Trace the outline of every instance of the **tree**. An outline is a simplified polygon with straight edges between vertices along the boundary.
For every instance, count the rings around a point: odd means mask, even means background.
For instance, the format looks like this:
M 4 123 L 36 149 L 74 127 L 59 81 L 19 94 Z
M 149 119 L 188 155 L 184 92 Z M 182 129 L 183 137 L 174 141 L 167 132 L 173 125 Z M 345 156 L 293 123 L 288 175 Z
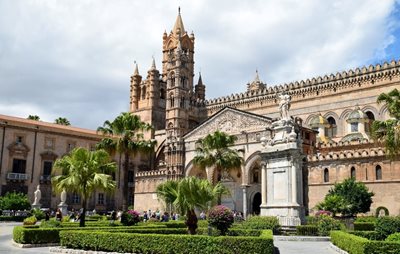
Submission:
M 223 170 L 229 171 L 231 169 L 237 168 L 241 166 L 243 159 L 238 153 L 238 151 L 228 147 L 234 145 L 237 138 L 217 130 L 217 131 L 212 134 L 208 134 L 205 138 L 197 140 L 196 154 L 194 158 L 194 164 L 204 168 L 210 167 L 214 167 L 220 176 Z
M 330 189 L 323 202 L 318 204 L 316 208 L 327 210 L 333 213 L 333 214 L 340 213 L 344 216 L 353 216 L 359 213 L 365 213 L 370 211 L 370 207 L 372 203 L 372 196 L 374 196 L 374 193 L 369 191 L 365 184 L 361 182 L 356 182 L 355 178 L 349 178 L 340 183 L 336 183 L 332 189 Z
M 387 106 L 388 113 L 392 118 L 385 121 L 374 121 L 372 125 L 372 137 L 377 141 L 384 144 L 389 157 L 394 158 L 400 154 L 400 94 L 399 90 L 395 89 L 387 93 L 383 93 L 378 96 L 377 101 L 378 104 L 383 103 Z
M 83 211 L 81 215 L 80 226 L 85 227 L 85 218 L 87 202 L 93 193 L 97 190 L 103 190 L 107 192 L 115 190 L 116 184 L 111 175 L 116 170 L 116 166 L 115 162 L 111 162 L 109 154 L 104 150 L 90 151 L 82 147 L 76 148 L 68 155 L 56 160 L 54 164 L 52 175 L 58 174 L 60 170 L 62 174 L 52 177 L 52 184 L 56 192 L 60 193 L 64 190 L 71 193 L 75 193 L 80 194 Z
M 58 117 L 57 120 L 56 118 L 54 123 L 61 125 L 63 125 L 67 126 L 71 125 L 68 119 L 63 117 Z
M 113 154 L 117 152 L 124 155 L 123 172 L 123 202 L 122 209 L 127 211 L 128 199 L 128 174 L 131 155 L 135 155 L 139 152 L 145 153 L 149 153 L 154 150 L 155 142 L 154 140 L 145 140 L 144 137 L 143 132 L 152 130 L 152 126 L 140 120 L 140 117 L 129 112 L 123 112 L 111 122 L 107 120 L 104 122 L 103 127 L 99 127 L 97 131 L 103 134 L 104 138 L 97 144 L 97 148 L 104 149 Z M 133 190 L 131 202 L 134 207 L 135 177 L 135 172 L 133 172 Z
M 27 118 L 27 119 L 32 120 L 40 121 L 40 117 L 37 115 L 29 115 Z
M 31 205 L 26 194 L 17 192 L 9 192 L 4 195 L 5 196 L 0 197 L 0 210 L 15 210 L 13 211 L 20 210 L 27 210 L 31 208 Z
M 228 189 L 220 183 L 218 183 L 214 186 L 207 180 L 194 177 L 189 177 L 179 180 L 169 180 L 157 186 L 157 196 L 163 200 L 168 204 L 169 203 L 173 204 L 176 209 L 182 214 L 186 214 L 186 224 L 190 234 L 195 234 L 197 227 L 197 216 L 195 212 L 196 208 L 204 210 L 216 203 L 217 200 L 220 195 L 229 193 Z

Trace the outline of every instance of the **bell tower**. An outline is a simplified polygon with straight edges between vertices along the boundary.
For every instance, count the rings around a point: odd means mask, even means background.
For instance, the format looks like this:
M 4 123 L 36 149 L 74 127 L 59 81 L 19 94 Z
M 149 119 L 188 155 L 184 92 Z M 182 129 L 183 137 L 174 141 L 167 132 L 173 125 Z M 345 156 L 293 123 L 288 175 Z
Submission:
M 190 130 L 189 121 L 191 118 L 191 104 L 194 97 L 193 76 L 194 78 L 194 42 L 195 40 L 193 32 L 189 35 L 185 30 L 179 8 L 177 17 L 173 28 L 168 36 L 165 31 L 163 37 L 163 49 L 162 72 L 162 78 L 166 85 L 166 112 L 165 125 L 167 137 L 165 151 L 165 156 L 168 170 L 178 175 L 183 174 L 184 160 L 184 143 L 182 139 L 183 135 Z

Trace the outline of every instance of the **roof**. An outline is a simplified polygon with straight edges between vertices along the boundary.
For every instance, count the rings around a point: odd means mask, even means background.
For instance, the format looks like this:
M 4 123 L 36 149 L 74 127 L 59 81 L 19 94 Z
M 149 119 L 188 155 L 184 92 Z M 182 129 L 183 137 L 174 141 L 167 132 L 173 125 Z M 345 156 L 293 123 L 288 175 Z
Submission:
M 184 26 L 181 15 L 180 14 L 180 8 L 178 14 L 178 15 L 176 19 L 175 24 L 172 31 L 173 31 L 174 34 L 182 36 L 185 32 Z

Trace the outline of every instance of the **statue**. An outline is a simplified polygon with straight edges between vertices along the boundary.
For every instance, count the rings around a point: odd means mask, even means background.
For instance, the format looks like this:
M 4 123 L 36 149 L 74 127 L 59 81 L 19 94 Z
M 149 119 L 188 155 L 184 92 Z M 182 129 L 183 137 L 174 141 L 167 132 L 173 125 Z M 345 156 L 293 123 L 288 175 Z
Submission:
M 66 200 L 67 193 L 66 192 L 64 188 L 63 191 L 61 193 L 61 203 L 59 204 L 65 204 Z
M 289 113 L 290 105 L 291 98 L 290 95 L 282 93 L 283 94 L 278 95 L 279 99 L 280 99 L 279 106 L 281 120 L 286 120 L 290 119 Z
M 34 193 L 34 201 L 32 205 L 40 205 L 40 202 L 39 204 L 41 197 L 40 185 L 37 185 L 37 188 L 35 192 Z

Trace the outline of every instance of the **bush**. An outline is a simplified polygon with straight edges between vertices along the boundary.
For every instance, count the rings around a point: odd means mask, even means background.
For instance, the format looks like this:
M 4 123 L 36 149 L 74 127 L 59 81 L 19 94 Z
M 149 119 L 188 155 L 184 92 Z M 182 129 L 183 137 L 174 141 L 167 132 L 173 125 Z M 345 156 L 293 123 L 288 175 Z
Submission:
M 386 241 L 393 241 L 400 242 L 400 233 L 396 233 L 389 235 L 386 239 Z
M 209 253 L 233 254 L 256 253 L 268 253 L 272 254 L 274 249 L 272 235 L 272 231 L 266 230 L 261 233 L 259 237 L 242 237 L 238 236 L 234 237 L 228 236 L 212 237 L 197 235 L 165 235 L 145 234 L 110 233 L 94 231 L 87 232 L 71 231 L 64 231 L 60 233 L 61 245 L 68 248 L 73 248 L 91 250 L 114 252 L 145 253 L 157 253 L 161 254 L 166 253 L 180 253 L 196 254 Z
M 275 234 L 279 232 L 280 226 L 278 219 L 274 216 L 252 216 L 247 219 L 247 220 L 237 224 L 240 227 L 244 229 L 268 229 L 272 230 Z
M 232 225 L 234 221 L 234 219 L 233 212 L 228 208 L 222 205 L 219 205 L 214 207 L 209 211 L 208 218 L 209 225 L 218 229 L 221 233 L 221 235 L 225 235 L 228 230 Z
M 343 228 L 344 226 L 338 221 L 329 216 L 320 216 L 317 223 L 318 233 L 321 236 L 328 236 L 332 230 L 339 230 Z
M 379 240 L 380 238 L 376 231 L 349 231 L 348 233 L 365 238 L 369 240 Z
M 12 221 L 21 222 L 27 217 L 25 216 L 0 216 L 0 221 Z
M 39 209 L 32 209 L 31 214 L 36 217 L 37 220 L 40 220 L 45 219 L 45 213 Z
M 361 217 L 357 217 L 355 220 L 355 222 L 365 222 L 376 223 L 376 217 L 372 216 L 363 216 Z
M 5 196 L 0 197 L 0 210 L 29 210 L 31 207 L 30 203 L 26 194 L 22 193 L 13 192 L 9 192 L 5 194 Z
M 43 229 L 33 228 L 35 229 L 26 228 L 19 226 L 15 226 L 13 232 L 13 238 L 16 243 L 27 244 L 36 244 L 53 243 L 57 243 L 60 241 L 59 238 L 59 229 Z
M 375 223 L 367 222 L 354 222 L 354 230 L 357 231 L 374 231 L 375 229 Z
M 43 220 L 40 225 L 40 228 L 56 228 L 61 227 L 61 223 L 59 221 L 53 220 L 45 221 Z
M 27 217 L 25 220 L 24 218 L 23 225 L 35 225 L 37 221 L 37 218 L 34 216 L 29 216 L 31 217 Z
M 392 217 L 386 216 L 384 217 L 380 217 L 378 218 L 375 226 L 375 230 L 378 234 L 381 240 L 386 239 L 386 237 L 394 233 L 400 232 L 400 217 Z
M 297 235 L 306 236 L 318 236 L 318 227 L 315 225 L 301 225 L 296 227 L 296 233 Z
M 127 212 L 123 212 L 121 216 L 121 223 L 126 226 L 136 225 L 139 221 L 140 223 L 140 215 L 137 211 L 133 210 L 128 210 Z

